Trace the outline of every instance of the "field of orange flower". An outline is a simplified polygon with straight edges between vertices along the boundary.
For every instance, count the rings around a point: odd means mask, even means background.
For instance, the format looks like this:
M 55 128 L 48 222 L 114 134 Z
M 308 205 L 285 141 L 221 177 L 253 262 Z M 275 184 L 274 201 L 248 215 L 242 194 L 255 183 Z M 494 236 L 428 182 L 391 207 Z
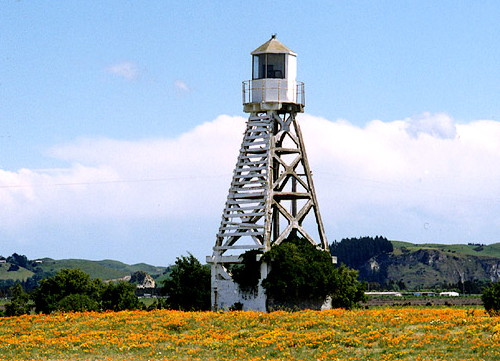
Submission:
M 348 311 L 344 310 L 260 313 L 256 312 L 225 312 L 131 311 L 112 313 L 77 313 L 42 315 L 29 315 L 0 319 L 0 360 L 258 360 L 493 360 L 500 360 L 500 317 L 488 317 L 484 310 L 447 308 L 386 308 L 378 309 Z

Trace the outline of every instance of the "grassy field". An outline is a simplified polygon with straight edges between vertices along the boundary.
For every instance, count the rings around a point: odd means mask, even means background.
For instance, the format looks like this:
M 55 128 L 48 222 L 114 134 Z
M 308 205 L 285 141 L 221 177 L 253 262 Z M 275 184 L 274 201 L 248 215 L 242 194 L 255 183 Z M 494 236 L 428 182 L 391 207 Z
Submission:
M 0 280 L 8 280 L 8 279 L 21 281 L 26 279 L 34 275 L 34 273 L 26 269 L 22 268 L 21 268 L 17 271 L 13 271 L 9 272 L 8 270 L 12 264 L 8 263 L 0 263 Z
M 376 309 L 349 311 L 344 310 L 260 313 L 256 312 L 186 312 L 160 310 L 151 312 L 137 311 L 110 313 L 78 313 L 24 316 L 0 319 L 0 360 L 236 360 L 465 360 L 500 360 L 500 319 L 487 316 L 483 310 L 470 308 L 381 308 Z

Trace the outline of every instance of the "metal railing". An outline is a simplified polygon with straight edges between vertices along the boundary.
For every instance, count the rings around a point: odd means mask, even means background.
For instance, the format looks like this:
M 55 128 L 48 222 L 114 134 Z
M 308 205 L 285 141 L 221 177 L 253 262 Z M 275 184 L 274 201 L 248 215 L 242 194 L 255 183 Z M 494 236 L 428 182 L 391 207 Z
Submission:
M 304 106 L 305 104 L 305 87 L 303 82 L 299 81 L 295 81 L 295 89 L 289 89 L 288 82 L 283 79 L 258 79 L 256 80 L 248 80 L 242 82 L 242 99 L 244 104 L 267 102 L 292 103 Z M 293 90 L 290 94 L 289 90 Z

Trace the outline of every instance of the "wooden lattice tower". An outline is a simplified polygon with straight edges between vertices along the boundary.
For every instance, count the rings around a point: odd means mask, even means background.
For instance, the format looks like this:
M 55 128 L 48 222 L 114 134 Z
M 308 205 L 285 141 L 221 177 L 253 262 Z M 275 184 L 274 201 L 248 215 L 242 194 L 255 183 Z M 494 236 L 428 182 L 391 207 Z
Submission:
M 212 304 L 214 309 L 226 309 L 238 303 L 245 309 L 266 311 L 266 294 L 260 285 L 255 293 L 249 294 L 242 293 L 232 279 L 230 271 L 231 265 L 241 262 L 240 255 L 249 250 L 267 251 L 291 237 L 300 236 L 327 251 L 328 246 L 318 206 L 316 195 L 300 128 L 296 118 L 296 114 L 304 111 L 304 84 L 296 80 L 296 54 L 273 37 L 253 52 L 253 80 L 243 82 L 243 97 L 244 111 L 250 113 L 218 233 L 212 256 L 206 258 L 212 267 Z M 263 263 L 261 267 L 261 280 L 267 276 L 268 266 Z

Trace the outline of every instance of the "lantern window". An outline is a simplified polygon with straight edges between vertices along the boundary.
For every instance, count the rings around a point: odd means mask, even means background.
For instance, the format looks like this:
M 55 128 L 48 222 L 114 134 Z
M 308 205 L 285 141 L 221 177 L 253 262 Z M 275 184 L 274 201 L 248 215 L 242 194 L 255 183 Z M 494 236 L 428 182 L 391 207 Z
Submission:
M 261 79 L 270 78 L 285 79 L 285 54 L 264 53 L 264 54 L 253 55 L 253 79 Z

